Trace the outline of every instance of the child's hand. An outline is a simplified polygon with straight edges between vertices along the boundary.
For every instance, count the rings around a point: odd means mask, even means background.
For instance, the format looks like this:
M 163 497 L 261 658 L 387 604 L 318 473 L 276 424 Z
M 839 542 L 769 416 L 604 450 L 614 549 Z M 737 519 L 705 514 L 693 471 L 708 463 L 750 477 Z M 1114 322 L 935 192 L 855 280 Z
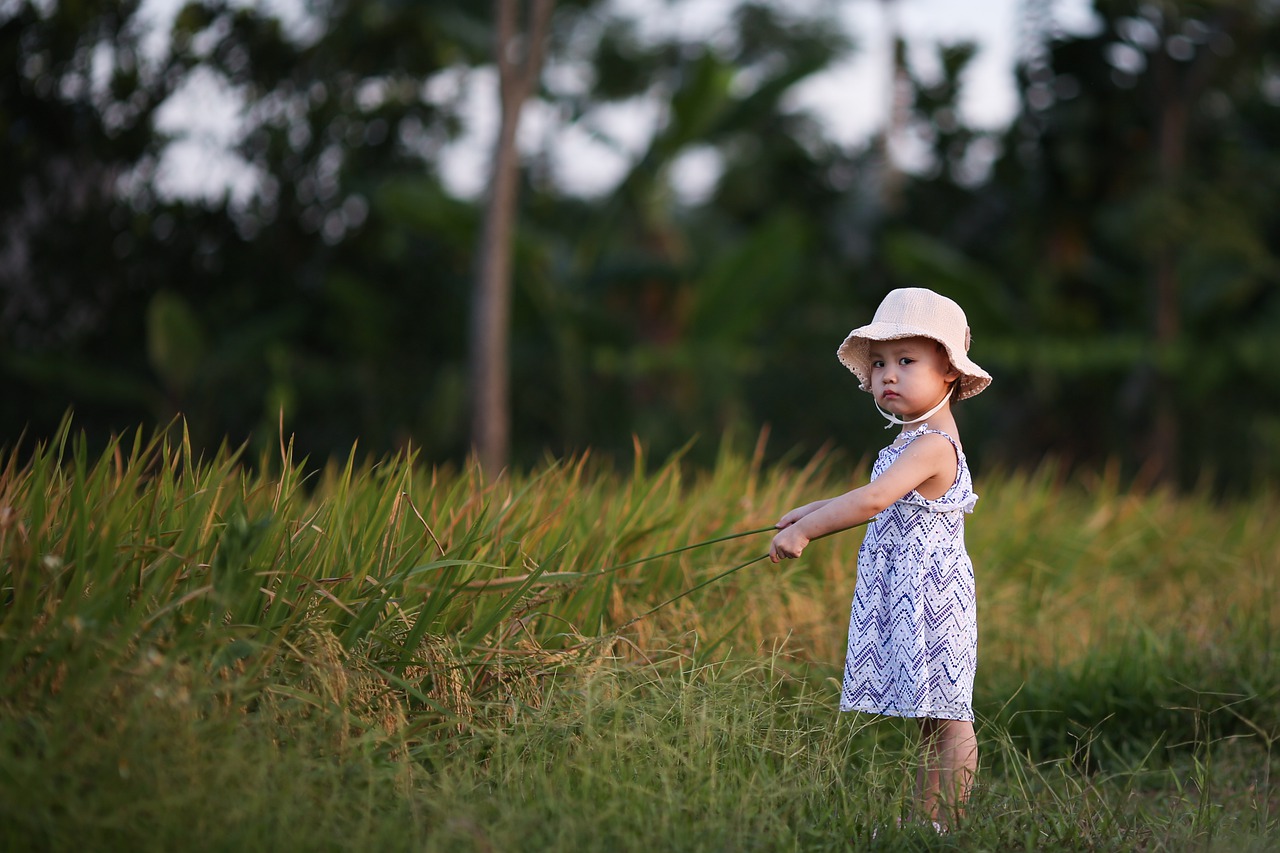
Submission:
M 811 540 L 799 531 L 795 524 L 791 524 L 775 535 L 771 543 L 769 555 L 771 562 L 777 563 L 784 559 L 791 559 L 798 558 Z

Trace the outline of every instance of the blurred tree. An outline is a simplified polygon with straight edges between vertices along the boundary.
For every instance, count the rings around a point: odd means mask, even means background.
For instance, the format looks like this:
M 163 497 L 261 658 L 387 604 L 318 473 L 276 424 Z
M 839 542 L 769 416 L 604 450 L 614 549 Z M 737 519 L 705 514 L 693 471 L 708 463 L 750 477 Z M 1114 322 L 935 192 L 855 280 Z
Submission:
M 243 406 L 239 417 L 214 416 L 220 429 L 269 438 L 282 408 L 289 428 L 298 428 L 301 449 L 324 456 L 359 439 L 370 451 L 400 446 L 415 438 L 443 456 L 465 452 L 465 328 L 457 320 L 465 314 L 477 218 L 474 206 L 449 199 L 436 172 L 439 151 L 457 133 L 456 101 L 435 95 L 430 82 L 456 68 L 460 74 L 488 57 L 486 12 L 466 3 L 332 2 L 309 5 L 307 22 L 292 30 L 259 10 L 232 3 L 191 5 L 179 19 L 180 32 L 201 48 L 198 59 L 246 103 L 238 153 L 259 178 L 252 200 L 229 212 L 241 240 L 219 242 L 220 283 L 189 297 L 210 326 L 209 336 L 239 354 L 239 367 L 222 375 L 239 379 L 239 388 L 205 387 L 214 397 L 235 397 Z
M 472 410 L 472 442 L 483 469 L 494 475 L 506 465 L 510 442 L 509 359 L 512 235 L 517 211 L 519 155 L 515 144 L 520 115 L 540 76 L 554 1 L 534 0 L 527 13 L 527 23 L 521 27 L 520 0 L 496 0 L 495 17 L 494 61 L 498 71 L 500 120 L 492 161 L 482 234 L 478 250 L 478 269 L 472 301 L 470 355 Z
M 957 297 L 971 314 L 978 358 L 998 379 L 964 414 L 972 453 L 1034 463 L 1047 451 L 1084 463 L 1116 456 L 1153 476 L 1176 460 L 1185 481 L 1210 465 L 1239 482 L 1280 468 L 1280 381 L 1269 367 L 1280 320 L 1277 273 L 1280 107 L 1276 14 L 1271 7 L 1201 2 L 1098 2 L 1099 31 L 1057 38 L 1023 64 L 1019 120 L 1000 134 L 965 127 L 958 104 L 974 46 L 942 45 L 935 76 L 922 75 L 898 50 L 898 125 L 929 157 L 901 178 L 896 205 L 884 204 L 885 155 L 874 142 L 842 149 L 796 101 L 798 87 L 852 50 L 833 17 L 838 6 L 742 2 L 711 37 L 695 37 L 594 0 L 561 0 L 550 22 L 545 70 L 529 100 L 547 138 L 575 134 L 615 145 L 624 174 L 616 190 L 596 197 L 568 194 L 556 151 L 524 149 L 514 195 L 510 357 L 513 461 L 588 447 L 628 453 L 633 432 L 661 455 L 697 436 L 772 423 L 774 447 L 816 446 L 852 432 L 860 449 L 878 423 L 831 352 L 892 286 L 926 284 Z M 178 14 L 168 38 L 148 41 L 135 4 L 8 3 L 0 16 L 0 145 L 13 168 L 0 176 L 0 375 L 7 386 L 0 435 L 48 434 L 69 402 L 86 428 L 104 431 L 185 413 L 198 444 L 247 437 L 268 446 L 281 413 L 304 454 L 420 445 L 432 460 L 461 459 L 468 453 L 468 315 L 480 255 L 483 205 L 447 192 L 442 152 L 459 137 L 469 80 L 495 79 L 492 5 L 326 0 L 289 25 L 244 3 L 192 2 Z M 167 141 L 155 128 L 157 111 L 197 76 L 242 104 L 237 149 L 254 191 L 205 201 L 174 201 L 156 188 Z M 609 117 L 625 110 L 654 117 L 654 131 L 638 141 L 612 137 Z M 1248 459 L 1221 440 L 1221 415 L 1205 402 L 1226 404 L 1249 446 Z
M 846 198 L 833 175 L 849 165 L 812 116 L 794 107 L 791 97 L 798 84 L 845 56 L 850 45 L 835 24 L 822 14 L 801 14 L 769 4 L 747 3 L 739 7 L 713 41 L 644 37 L 626 18 L 609 22 L 590 55 L 597 77 L 592 100 L 578 107 L 574 117 L 587 127 L 602 104 L 651 101 L 661 105 L 662 121 L 619 185 L 592 216 L 553 214 L 561 220 L 562 259 L 554 263 L 557 295 L 542 317 L 560 331 L 563 402 L 553 410 L 570 424 L 563 433 L 621 449 L 638 433 L 659 452 L 675 449 L 695 436 L 780 417 L 783 439 L 814 436 L 816 423 L 784 414 L 774 401 L 793 407 L 812 386 L 793 378 L 809 371 L 781 352 L 818 322 L 827 335 L 842 318 L 821 307 L 824 299 L 848 300 L 850 291 L 838 278 L 847 239 L 839 224 Z M 696 166 L 706 183 L 701 198 L 682 197 L 674 189 L 673 174 Z M 536 211 L 540 235 L 550 231 L 551 208 Z
M 1143 477 L 1199 478 L 1208 466 L 1247 480 L 1252 466 L 1219 442 L 1222 404 L 1230 407 L 1233 420 L 1255 435 L 1257 452 L 1273 466 L 1280 455 L 1275 442 L 1276 381 L 1259 370 L 1248 354 L 1275 331 L 1280 308 L 1275 209 L 1264 200 L 1280 188 L 1280 170 L 1270 140 L 1277 131 L 1277 68 L 1280 16 L 1265 5 L 1188 2 L 1098 2 L 1099 32 L 1061 38 L 1021 71 L 1023 111 L 1007 136 L 992 180 L 974 195 L 974 219 L 988 225 L 980 237 L 952 243 L 1002 271 L 1020 291 L 1008 330 L 1033 329 L 1037 335 L 1007 340 L 1000 359 L 1024 400 L 1004 402 L 1015 416 L 1005 438 L 1025 455 L 1035 446 L 1065 450 L 1080 459 L 1114 454 L 1144 465 Z M 1251 393 L 1219 399 L 1228 376 L 1232 387 L 1248 387 Z M 1110 414 L 1096 419 L 1054 415 L 1063 409 Z
M 71 397 L 86 402 L 82 423 L 89 428 L 122 411 L 154 413 L 160 396 L 145 376 L 146 362 L 141 348 L 122 353 L 114 351 L 115 335 L 144 337 L 140 316 L 121 322 L 156 286 L 158 266 L 145 255 L 172 230 L 181 212 L 166 213 L 149 204 L 138 188 L 154 165 L 163 141 L 152 131 L 155 113 L 185 76 L 190 64 L 177 53 L 153 54 L 143 49 L 145 30 L 136 1 L 91 4 L 19 2 L 0 6 L 0 158 L 6 165 L 0 172 L 0 374 L 4 379 L 7 400 L 0 422 L 4 435 L 15 436 L 27 423 L 54 426 Z
M 293 29 L 258 9 L 235 3 L 190 3 L 179 11 L 169 32 L 151 33 L 137 3 L 7 4 L 0 13 L 0 57 L 11 72 L 0 76 L 0 143 L 10 167 L 0 178 L 0 365 L 8 392 L 0 426 L 8 439 L 26 428 L 47 435 L 70 404 L 83 427 L 102 432 L 185 413 L 198 444 L 254 434 L 267 445 L 281 410 L 308 423 L 303 448 L 325 454 L 365 435 L 373 448 L 395 446 L 419 430 L 444 449 L 464 447 L 465 418 L 458 409 L 464 383 L 449 363 L 464 361 L 452 318 L 464 313 L 468 273 L 475 218 L 470 206 L 449 201 L 431 170 L 435 152 L 455 131 L 452 105 L 424 93 L 424 81 L 454 65 L 465 68 L 487 56 L 485 20 L 470 15 L 470 4 L 332 3 L 308 7 L 312 16 Z M 250 198 L 184 202 L 161 196 L 156 184 L 168 140 L 156 127 L 157 112 L 172 97 L 199 98 L 187 85 L 197 70 L 203 82 L 242 102 L 239 152 L 256 185 Z

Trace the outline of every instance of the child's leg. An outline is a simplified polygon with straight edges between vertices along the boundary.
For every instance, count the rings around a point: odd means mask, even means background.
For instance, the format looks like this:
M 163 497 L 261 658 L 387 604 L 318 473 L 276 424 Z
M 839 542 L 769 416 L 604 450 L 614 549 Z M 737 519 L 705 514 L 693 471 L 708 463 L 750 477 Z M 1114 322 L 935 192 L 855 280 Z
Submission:
M 978 761 L 977 742 L 972 723 L 967 721 L 921 718 L 921 761 L 917 771 L 916 790 L 916 807 L 920 818 L 939 822 L 945 827 L 962 813 L 963 807 L 968 798 Z

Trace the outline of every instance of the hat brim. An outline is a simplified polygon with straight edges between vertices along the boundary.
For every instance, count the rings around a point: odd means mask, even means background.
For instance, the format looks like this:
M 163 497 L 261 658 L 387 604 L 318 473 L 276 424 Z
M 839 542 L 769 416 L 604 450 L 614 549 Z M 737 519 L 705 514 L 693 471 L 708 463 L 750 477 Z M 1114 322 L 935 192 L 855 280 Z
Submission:
M 881 322 L 875 322 L 851 331 L 836 352 L 841 363 L 858 377 L 861 390 L 871 393 L 870 376 L 870 346 L 872 341 L 885 341 L 921 337 L 936 341 L 943 346 L 952 365 L 960 375 L 955 395 L 957 401 L 977 395 L 991 383 L 993 377 L 968 357 L 967 353 L 960 351 L 933 333 L 913 326 Z

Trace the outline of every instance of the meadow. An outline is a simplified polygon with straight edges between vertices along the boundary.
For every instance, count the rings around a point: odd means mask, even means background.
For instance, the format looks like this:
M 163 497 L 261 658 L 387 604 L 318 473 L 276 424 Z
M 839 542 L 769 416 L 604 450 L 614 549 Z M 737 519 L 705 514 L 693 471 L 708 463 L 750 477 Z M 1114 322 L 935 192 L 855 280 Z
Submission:
M 295 458 L 289 442 L 255 459 L 231 447 L 200 456 L 180 431 L 124 436 L 92 454 L 69 422 L 52 438 L 7 450 L 0 478 L 0 844 L 11 850 L 896 850 L 1273 850 L 1280 842 L 1280 798 L 1274 781 L 1280 732 L 1279 496 L 1261 493 L 1235 499 L 1126 486 L 1114 471 L 1068 475 L 1050 462 L 1033 471 L 976 471 L 980 501 L 966 531 L 978 578 L 981 646 L 975 697 L 981 753 L 980 779 L 964 822 L 945 837 L 896 821 L 910 796 L 913 725 L 835 711 L 860 530 L 814 542 L 800 561 L 767 562 L 768 526 L 788 507 L 862 483 L 867 463 L 830 452 L 766 464 L 762 447 L 725 440 L 715 465 L 699 469 L 676 457 L 619 466 L 586 454 L 488 482 L 477 470 L 428 467 L 410 453 L 369 461 L 358 452 L 324 466 Z

